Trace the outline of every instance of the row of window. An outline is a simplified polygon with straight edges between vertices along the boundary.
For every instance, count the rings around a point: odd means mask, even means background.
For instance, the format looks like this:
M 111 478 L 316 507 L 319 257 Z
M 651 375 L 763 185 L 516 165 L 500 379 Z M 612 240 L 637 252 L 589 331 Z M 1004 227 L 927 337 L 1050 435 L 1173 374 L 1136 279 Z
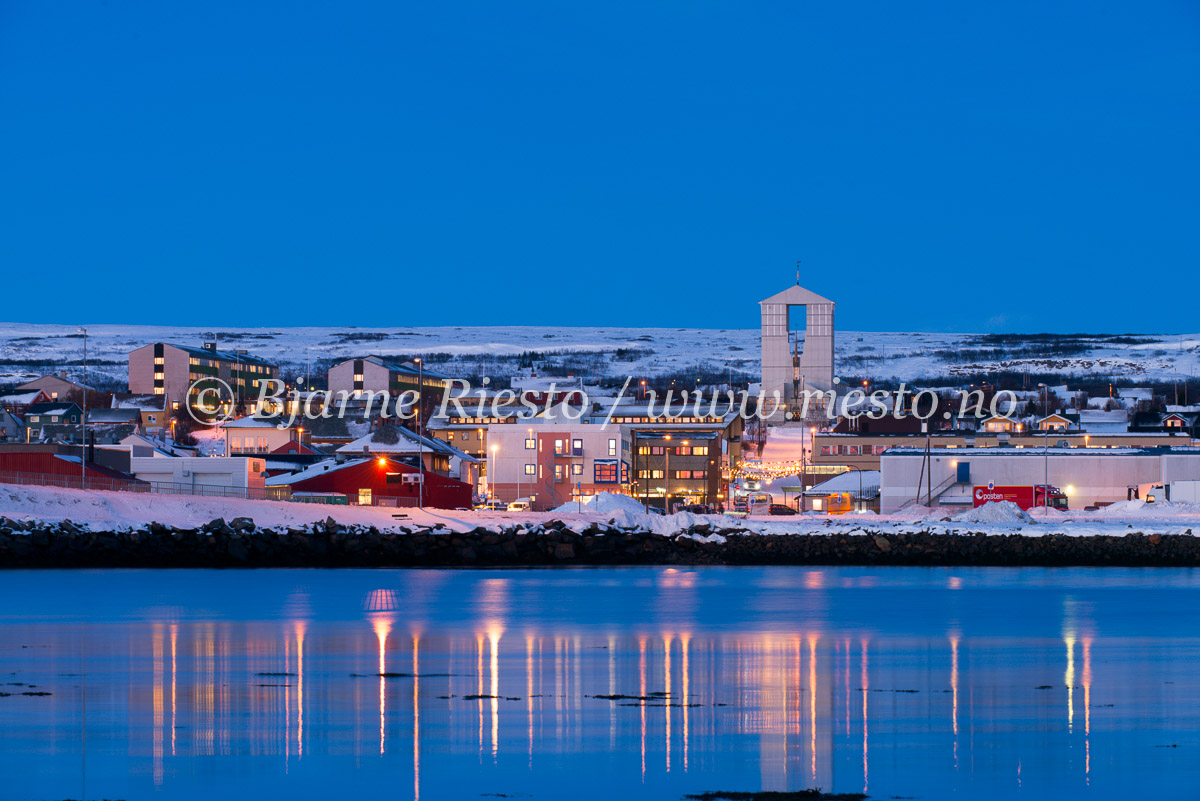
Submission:
M 684 480 L 703 480 L 707 478 L 707 471 L 703 470 L 676 470 L 671 472 L 675 479 Z M 664 470 L 656 469 L 642 469 L 637 471 L 638 478 L 645 479 L 663 479 L 665 474 Z
M 232 452 L 247 452 L 268 453 L 268 437 L 250 437 L 231 437 L 230 446 Z
M 684 456 L 691 455 L 701 455 L 706 456 L 709 452 L 709 446 L 705 445 L 701 446 L 677 446 L 669 450 L 674 455 Z M 639 455 L 665 455 L 668 449 L 664 446 L 658 446 L 640 445 L 637 451 Z
M 79 417 L 72 415 L 63 420 L 64 423 L 77 423 Z M 38 423 L 43 415 L 30 415 L 28 422 L 33 423 Z M 60 415 L 49 415 L 49 420 L 46 422 L 55 423 L 60 423 Z
M 885 444 L 867 445 L 821 445 L 818 452 L 823 456 L 845 455 L 881 454 L 890 446 Z
M 652 418 L 648 416 L 614 416 L 611 420 L 612 423 L 661 423 L 665 422 L 673 424 L 697 424 L 716 423 L 721 422 L 722 418 L 714 417 L 667 417 L 663 415 Z
M 614 484 L 628 481 L 628 466 L 614 461 L 598 461 L 594 462 L 593 483 L 610 483 Z M 569 477 L 577 481 L 584 473 L 583 464 L 554 464 L 554 480 L 558 482 L 564 481 Z M 526 463 L 524 467 L 524 475 L 541 479 L 542 473 L 540 466 L 536 464 Z M 702 476 L 703 471 L 695 471 Z

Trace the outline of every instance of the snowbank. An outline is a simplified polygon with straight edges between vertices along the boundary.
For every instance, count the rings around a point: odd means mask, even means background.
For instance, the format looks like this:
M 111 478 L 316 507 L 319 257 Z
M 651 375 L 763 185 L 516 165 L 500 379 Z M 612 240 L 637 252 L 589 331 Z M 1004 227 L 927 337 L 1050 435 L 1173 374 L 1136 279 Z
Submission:
M 970 509 L 953 516 L 952 520 L 959 522 L 992 523 L 1005 523 L 1014 524 L 1033 523 L 1032 517 L 1011 501 L 990 501 L 980 506 Z
M 620 512 L 626 512 L 636 515 L 645 515 L 644 505 L 630 496 L 612 493 L 598 493 L 590 497 L 586 497 L 581 501 L 569 501 L 551 511 L 558 514 L 579 513 L 599 515 L 608 515 Z

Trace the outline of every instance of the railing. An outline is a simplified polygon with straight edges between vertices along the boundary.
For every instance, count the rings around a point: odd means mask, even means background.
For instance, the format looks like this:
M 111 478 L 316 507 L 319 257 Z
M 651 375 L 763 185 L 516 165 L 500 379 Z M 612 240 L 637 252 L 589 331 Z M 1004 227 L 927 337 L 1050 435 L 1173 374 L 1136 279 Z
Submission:
M 953 474 L 945 480 L 934 487 L 928 492 L 922 492 L 918 490 L 917 496 L 904 502 L 897 510 L 920 504 L 922 495 L 926 496 L 927 502 L 932 503 L 933 499 L 938 499 L 947 490 L 958 482 L 957 474 Z
M 188 483 L 131 481 L 95 476 L 86 477 L 65 475 L 0 471 L 0 484 L 11 484 L 29 486 L 40 486 L 69 489 L 185 495 L 208 497 L 251 499 L 285 499 L 279 492 L 270 488 L 247 487 L 243 488 Z
M 286 487 L 247 487 L 241 488 L 213 485 L 167 482 L 126 481 L 104 477 L 88 476 L 85 481 L 80 476 L 0 471 L 0 484 L 6 484 L 100 491 L 131 492 L 236 499 L 285 501 L 305 503 L 360 505 L 358 494 L 322 493 L 299 493 L 293 496 Z M 418 501 L 417 497 L 373 495 L 370 506 L 399 508 L 415 508 Z

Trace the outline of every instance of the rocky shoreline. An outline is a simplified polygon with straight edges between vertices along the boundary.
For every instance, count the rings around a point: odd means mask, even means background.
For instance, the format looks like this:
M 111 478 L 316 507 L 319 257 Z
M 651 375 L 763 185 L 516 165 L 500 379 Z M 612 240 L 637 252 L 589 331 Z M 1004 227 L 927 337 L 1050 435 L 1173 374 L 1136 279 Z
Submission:
M 51 523 L 0 518 L 0 568 L 127 567 L 455 567 L 609 565 L 767 565 L 1048 566 L 1200 566 L 1200 540 L 1188 528 L 1182 535 L 1132 532 L 1123 536 L 1032 536 L 964 531 L 952 534 L 915 527 L 903 533 L 885 532 L 767 535 L 701 524 L 672 537 L 597 522 L 577 532 L 561 522 L 519 523 L 498 530 L 481 528 L 462 533 L 443 528 L 418 528 L 381 531 L 373 527 L 340 524 L 332 519 L 301 527 L 262 528 L 249 518 L 217 519 L 195 529 L 153 523 L 132 530 L 96 531 L 67 521 Z

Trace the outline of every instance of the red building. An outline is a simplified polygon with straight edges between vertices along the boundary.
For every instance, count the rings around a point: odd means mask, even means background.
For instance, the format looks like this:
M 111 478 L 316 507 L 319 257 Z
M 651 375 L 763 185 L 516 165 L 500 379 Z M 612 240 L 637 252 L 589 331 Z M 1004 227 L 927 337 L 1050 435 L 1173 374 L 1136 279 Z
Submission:
M 421 473 L 414 467 L 386 457 L 375 458 L 350 460 L 339 464 L 334 460 L 327 460 L 313 464 L 301 471 L 269 477 L 266 481 L 268 491 L 274 489 L 282 497 L 305 494 L 345 496 L 353 505 L 417 506 L 420 495 L 420 485 L 413 479 Z M 469 484 L 425 470 L 423 500 L 424 506 L 447 509 L 472 508 L 472 489 Z
M 81 471 L 80 456 L 51 450 L 54 446 L 43 446 L 39 448 L 0 449 L 0 483 L 50 486 L 68 488 L 79 488 L 81 484 L 81 472 L 86 474 L 86 488 L 94 490 L 126 490 L 149 491 L 151 485 L 123 472 L 88 460 L 86 470 Z

